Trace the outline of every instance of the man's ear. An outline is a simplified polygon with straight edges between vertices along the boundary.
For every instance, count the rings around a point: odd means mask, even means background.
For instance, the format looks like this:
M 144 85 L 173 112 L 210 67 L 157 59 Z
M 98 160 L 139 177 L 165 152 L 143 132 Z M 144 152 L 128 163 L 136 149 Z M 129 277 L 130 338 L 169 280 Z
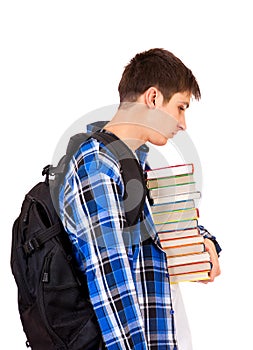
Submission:
M 159 94 L 159 92 L 157 88 L 155 87 L 150 87 L 150 88 L 146 90 L 144 94 L 145 96 L 145 102 L 148 107 L 148 108 L 152 109 L 156 108 L 156 100 Z
M 161 92 L 155 87 L 150 87 L 150 88 L 146 90 L 144 94 L 145 98 L 145 102 L 149 109 L 154 109 L 157 107 L 161 107 L 163 103 L 163 96 Z

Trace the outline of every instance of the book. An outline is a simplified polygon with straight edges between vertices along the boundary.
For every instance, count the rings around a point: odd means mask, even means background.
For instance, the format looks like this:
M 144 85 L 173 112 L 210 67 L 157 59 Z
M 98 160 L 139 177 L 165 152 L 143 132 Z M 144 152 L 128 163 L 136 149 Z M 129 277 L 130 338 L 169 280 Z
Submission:
M 162 244 L 163 249 L 165 252 L 168 259 L 171 257 L 175 256 L 179 256 L 183 255 L 201 253 L 205 251 L 205 247 L 204 243 L 197 243 L 195 244 L 184 245 L 173 247 L 163 247 L 163 245 Z
M 205 272 L 195 272 L 182 274 L 178 275 L 174 275 L 170 276 L 170 283 L 175 284 L 173 283 L 186 282 L 191 282 L 204 280 L 208 280 L 209 278 L 209 272 L 207 271 L 203 271 Z
M 153 214 L 156 213 L 164 212 L 168 211 L 181 210 L 185 209 L 194 208 L 195 206 L 194 200 L 184 200 L 186 201 L 172 202 L 154 205 L 151 206 L 151 211 Z
M 163 249 L 167 248 L 171 248 L 175 247 L 188 245 L 190 244 L 194 244 L 203 243 L 203 236 L 199 234 L 200 235 L 198 235 L 191 237 L 175 238 L 177 239 L 162 240 L 160 235 L 160 241 L 162 244 Z
M 195 254 L 179 256 L 170 257 L 168 260 L 168 267 L 176 266 L 181 265 L 185 265 L 193 263 L 197 263 L 210 261 L 210 256 L 208 252 L 207 251 L 203 251 L 205 252 Z
M 176 266 L 168 267 L 169 274 L 170 276 L 175 275 L 183 274 L 187 273 L 200 272 L 209 272 L 211 268 L 211 264 L 210 261 L 203 261 L 205 262 L 192 263 L 185 265 L 180 265 Z
M 155 224 L 157 232 L 159 233 L 160 232 L 168 231 L 183 230 L 187 229 L 196 228 L 198 224 L 197 218 L 193 220 L 187 220 L 175 222 L 171 222 L 159 224 Z
M 193 174 L 194 170 L 194 168 L 193 164 L 189 163 L 191 164 L 183 164 L 158 168 L 147 170 L 145 173 L 147 180 L 152 179 L 168 177 L 186 174 Z
M 146 184 L 148 189 L 151 189 L 159 187 L 173 186 L 177 185 L 193 183 L 195 182 L 194 179 L 193 174 L 186 174 L 184 175 L 173 176 L 169 177 L 159 178 L 147 180 Z
M 154 213 L 153 216 L 153 220 L 155 224 L 161 224 L 165 223 L 174 222 L 197 219 L 199 216 L 199 212 L 197 208 L 190 208 L 188 209 L 171 211 Z
M 163 231 L 159 232 L 159 235 L 160 241 L 182 238 L 191 237 L 198 235 L 199 235 L 199 230 L 197 227 L 195 228 L 181 230 L 167 231 Z
M 179 195 L 168 196 L 152 198 L 150 198 L 151 205 L 157 205 L 169 203 L 174 202 L 178 202 L 182 201 L 200 199 L 201 197 L 201 192 L 199 191 L 194 191 L 194 192 L 178 194 Z
M 163 197 L 168 197 L 175 196 L 183 194 L 187 194 L 196 191 L 196 187 L 195 183 L 187 183 L 189 184 L 184 184 L 172 186 L 168 186 L 164 187 L 153 188 L 149 190 L 149 195 L 151 199 Z
M 169 274 L 171 283 L 176 283 L 188 281 L 196 281 L 208 279 L 211 266 L 210 257 L 209 253 L 205 251 L 204 239 L 198 228 L 198 224 L 199 212 L 195 205 L 195 199 L 199 199 L 201 195 L 200 191 L 197 191 L 193 175 L 194 168 L 192 164 L 183 164 L 181 165 L 154 169 L 146 172 L 147 185 L 151 208 L 152 217 L 157 231 L 161 246 L 167 257 Z

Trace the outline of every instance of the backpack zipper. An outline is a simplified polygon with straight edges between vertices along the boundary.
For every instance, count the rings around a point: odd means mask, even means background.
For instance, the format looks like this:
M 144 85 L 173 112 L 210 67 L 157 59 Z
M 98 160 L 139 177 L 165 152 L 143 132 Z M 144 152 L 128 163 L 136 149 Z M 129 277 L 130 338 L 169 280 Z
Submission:
M 50 281 L 50 265 L 52 257 L 51 253 L 50 255 L 46 256 L 45 261 L 42 277 L 42 282 L 45 283 L 49 283 Z
M 41 280 L 38 292 L 38 299 L 37 297 L 39 309 L 42 319 L 44 322 L 46 328 L 51 337 L 52 342 L 56 344 L 57 344 L 57 349 L 62 350 L 63 350 L 67 349 L 67 345 L 64 342 L 53 329 L 48 320 L 46 314 L 46 312 L 44 304 L 44 289 L 45 283 L 49 283 L 50 281 L 50 265 L 52 260 L 53 254 L 54 253 L 51 253 L 46 256 Z

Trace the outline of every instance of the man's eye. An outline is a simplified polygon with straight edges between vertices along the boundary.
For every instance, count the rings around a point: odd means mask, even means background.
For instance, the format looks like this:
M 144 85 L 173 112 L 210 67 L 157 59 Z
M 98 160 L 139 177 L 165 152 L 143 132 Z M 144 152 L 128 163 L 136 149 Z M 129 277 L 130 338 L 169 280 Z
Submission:
M 181 111 L 185 111 L 186 108 L 183 106 L 179 106 L 179 108 Z

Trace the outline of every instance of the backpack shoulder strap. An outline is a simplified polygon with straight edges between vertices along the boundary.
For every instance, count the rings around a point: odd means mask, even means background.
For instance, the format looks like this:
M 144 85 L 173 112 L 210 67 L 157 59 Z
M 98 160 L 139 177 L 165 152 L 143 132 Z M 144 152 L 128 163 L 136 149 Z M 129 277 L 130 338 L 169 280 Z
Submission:
M 98 140 L 103 142 L 110 151 L 115 155 L 118 160 L 120 164 L 120 169 L 124 184 L 125 188 L 125 191 L 123 199 L 126 218 L 128 225 L 131 226 L 137 223 L 138 219 L 143 217 L 141 215 L 143 211 L 146 194 L 146 183 L 142 168 L 138 161 L 133 153 L 125 143 L 113 134 L 100 132 L 96 132 L 91 136 Z

